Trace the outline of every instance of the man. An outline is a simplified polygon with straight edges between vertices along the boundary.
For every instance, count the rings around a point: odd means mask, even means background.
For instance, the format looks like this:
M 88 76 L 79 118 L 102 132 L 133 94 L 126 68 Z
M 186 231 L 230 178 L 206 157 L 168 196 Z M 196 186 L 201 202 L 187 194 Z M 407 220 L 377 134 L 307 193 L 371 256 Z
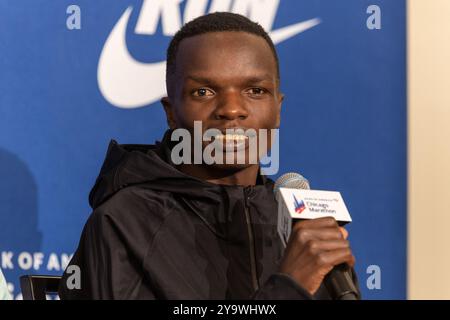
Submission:
M 60 287 L 61 299 L 328 299 L 328 295 L 321 282 L 334 265 L 344 263 L 355 264 L 345 232 L 332 217 L 302 222 L 295 225 L 289 244 L 284 252 L 276 230 L 277 204 L 273 194 L 273 181 L 261 175 L 258 163 L 230 164 L 183 163 L 176 165 L 173 160 L 171 135 L 177 129 L 185 129 L 194 134 L 194 121 L 201 121 L 203 131 L 214 128 L 223 133 L 215 138 L 232 147 L 230 152 L 235 153 L 242 136 L 225 134 L 227 129 L 273 129 L 279 127 L 281 105 L 283 97 L 279 90 L 278 58 L 273 44 L 266 32 L 257 24 L 240 15 L 228 13 L 214 13 L 194 20 L 184 26 L 173 38 L 168 48 L 166 81 L 168 96 L 162 99 L 170 129 L 156 146 L 110 144 L 104 164 L 90 196 L 90 203 L 94 210 L 83 231 L 79 246 L 69 266 L 76 266 L 80 269 L 81 283 L 77 283 L 76 268 L 66 272 Z M 203 150 L 212 142 L 202 143 Z

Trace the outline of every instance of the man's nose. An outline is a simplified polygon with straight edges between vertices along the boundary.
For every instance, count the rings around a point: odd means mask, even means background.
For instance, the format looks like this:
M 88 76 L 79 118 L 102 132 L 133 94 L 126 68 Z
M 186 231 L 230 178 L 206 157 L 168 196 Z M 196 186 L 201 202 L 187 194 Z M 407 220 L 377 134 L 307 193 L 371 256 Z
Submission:
M 218 104 L 215 111 L 214 116 L 216 120 L 237 120 L 235 119 L 243 120 L 248 117 L 248 111 L 243 100 L 243 98 L 240 93 L 235 92 L 231 93 L 224 94 L 220 100 L 219 98 Z

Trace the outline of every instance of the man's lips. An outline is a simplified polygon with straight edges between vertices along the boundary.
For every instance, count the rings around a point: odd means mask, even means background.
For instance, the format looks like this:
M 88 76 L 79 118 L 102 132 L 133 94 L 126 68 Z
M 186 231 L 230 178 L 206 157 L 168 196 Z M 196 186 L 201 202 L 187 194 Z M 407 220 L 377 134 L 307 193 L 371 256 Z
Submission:
M 218 141 L 224 152 L 225 151 L 237 151 L 249 148 L 248 145 L 249 137 L 255 136 L 255 130 L 249 130 L 245 128 L 239 127 L 235 127 L 231 128 L 216 128 L 220 133 L 213 136 L 213 141 Z
M 248 140 L 248 136 L 241 134 L 221 134 L 214 136 L 214 138 L 219 140 L 226 141 L 234 141 L 238 142 Z
M 248 137 L 244 135 L 238 134 L 219 134 L 214 137 L 214 142 L 217 142 L 224 152 L 233 152 L 241 150 L 246 149 L 248 145 Z
M 214 129 L 219 131 L 223 134 L 221 135 L 241 135 L 249 137 L 256 136 L 256 129 L 240 127 L 227 127 L 223 128 L 209 128 L 208 130 Z

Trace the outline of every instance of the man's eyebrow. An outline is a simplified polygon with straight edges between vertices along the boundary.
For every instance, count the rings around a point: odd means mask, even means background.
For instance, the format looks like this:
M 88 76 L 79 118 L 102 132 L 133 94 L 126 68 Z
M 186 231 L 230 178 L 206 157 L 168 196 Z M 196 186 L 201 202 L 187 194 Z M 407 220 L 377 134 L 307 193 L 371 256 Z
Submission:
M 208 83 L 215 82 L 211 79 L 206 77 L 191 75 L 190 75 L 186 77 L 186 80 L 191 80 L 195 81 L 199 83 Z
M 254 75 L 247 77 L 242 77 L 242 82 L 249 83 L 256 83 L 264 81 L 276 81 L 276 77 L 272 76 L 269 74 L 263 74 L 259 75 Z M 204 76 L 188 75 L 185 80 L 192 80 L 199 83 L 216 83 L 217 81 L 211 78 L 206 77 Z
M 269 74 L 263 74 L 261 75 L 255 76 L 251 76 L 247 78 L 246 79 L 247 82 L 255 83 L 265 81 L 272 81 L 276 80 L 276 77 L 272 76 Z

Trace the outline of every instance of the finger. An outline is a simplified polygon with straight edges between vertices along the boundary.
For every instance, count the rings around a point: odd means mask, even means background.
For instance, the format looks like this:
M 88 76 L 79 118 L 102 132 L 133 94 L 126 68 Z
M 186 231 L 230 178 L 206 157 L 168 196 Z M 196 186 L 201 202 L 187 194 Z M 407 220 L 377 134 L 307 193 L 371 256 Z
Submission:
M 341 232 L 336 226 L 331 228 L 311 229 L 303 229 L 301 228 L 294 231 L 291 236 L 290 242 L 300 243 L 301 244 L 305 244 L 309 241 L 314 240 L 344 240 Z
M 312 229 L 322 228 L 337 227 L 338 225 L 336 220 L 332 217 L 321 217 L 323 218 L 312 219 L 299 221 L 295 223 L 293 229 L 303 228 Z
M 340 232 L 341 232 L 344 239 L 347 239 L 348 237 L 348 232 L 345 228 L 341 227 L 339 227 Z
M 331 228 L 311 229 L 307 230 L 309 234 L 311 239 L 326 240 L 340 240 L 344 239 L 342 233 L 338 228 L 332 227 Z M 304 230 L 300 230 L 300 232 L 302 231 Z
M 305 247 L 305 249 L 309 251 L 312 254 L 316 254 L 325 251 L 330 251 L 342 249 L 350 248 L 350 243 L 346 240 L 338 239 L 340 240 L 329 240 L 325 241 L 317 240 L 312 240 L 307 243 Z
M 346 263 L 353 267 L 355 262 L 355 259 L 352 253 L 350 248 L 346 248 L 342 249 L 338 249 L 330 251 L 324 251 L 318 254 L 316 258 L 316 264 L 320 267 L 327 267 L 334 266 L 338 265 L 342 263 Z

